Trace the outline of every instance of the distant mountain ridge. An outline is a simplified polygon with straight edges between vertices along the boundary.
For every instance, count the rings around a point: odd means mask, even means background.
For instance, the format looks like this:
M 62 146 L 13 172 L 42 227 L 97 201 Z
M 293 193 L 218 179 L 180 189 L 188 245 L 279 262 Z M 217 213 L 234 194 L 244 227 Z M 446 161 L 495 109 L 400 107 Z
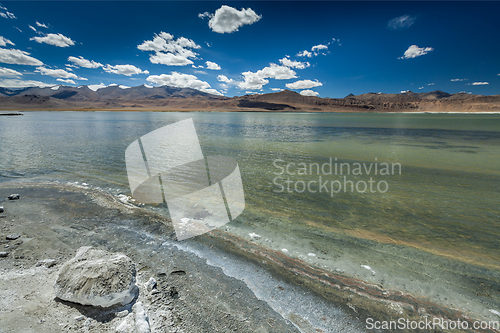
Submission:
M 195 89 L 164 86 L 150 88 L 143 85 L 129 88 L 114 85 L 96 90 L 85 86 L 76 87 L 62 86 L 41 88 L 37 87 L 17 89 L 0 88 L 0 110 L 141 110 L 164 111 L 269 111 L 306 112 L 376 112 L 429 111 L 500 112 L 500 95 L 486 96 L 463 93 L 451 94 L 439 90 L 423 93 L 408 92 L 397 94 L 369 93 L 358 95 L 350 94 L 343 98 L 326 98 L 307 96 L 288 90 L 275 93 L 239 96 L 231 98 L 209 94 Z

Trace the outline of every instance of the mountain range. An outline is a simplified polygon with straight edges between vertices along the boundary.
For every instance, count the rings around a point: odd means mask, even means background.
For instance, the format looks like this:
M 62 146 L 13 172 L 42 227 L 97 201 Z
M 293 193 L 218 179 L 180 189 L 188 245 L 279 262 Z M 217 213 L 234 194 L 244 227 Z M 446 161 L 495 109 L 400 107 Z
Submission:
M 437 90 L 432 92 L 422 93 L 406 92 L 398 94 L 370 93 L 358 95 L 350 94 L 343 98 L 326 98 L 307 96 L 288 90 L 275 93 L 238 96 L 232 98 L 214 95 L 190 88 L 180 88 L 168 86 L 148 87 L 143 85 L 131 88 L 115 85 L 95 90 L 92 86 L 73 87 L 69 86 L 59 86 L 42 88 L 36 87 L 18 89 L 0 88 L 0 110 L 94 110 L 181 111 L 267 111 L 302 112 L 424 112 L 500 112 L 500 95 L 486 96 L 463 93 L 451 94 Z

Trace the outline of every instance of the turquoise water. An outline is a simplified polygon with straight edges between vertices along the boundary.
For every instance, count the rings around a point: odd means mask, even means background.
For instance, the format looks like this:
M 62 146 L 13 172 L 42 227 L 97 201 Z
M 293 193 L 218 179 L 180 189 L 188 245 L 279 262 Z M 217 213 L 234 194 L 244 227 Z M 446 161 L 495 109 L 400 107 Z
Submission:
M 126 174 L 124 152 L 128 145 L 142 135 L 176 121 L 193 118 L 204 154 L 230 156 L 238 160 L 243 180 L 246 203 L 246 210 L 223 230 L 248 238 L 251 232 L 261 236 L 256 242 L 319 267 L 380 284 L 385 288 L 401 290 L 428 297 L 433 301 L 487 318 L 491 315 L 490 309 L 500 310 L 500 201 L 500 115 L 410 114 L 187 113 L 130 112 L 27 112 L 22 117 L 0 117 L 0 181 L 30 178 L 70 181 L 98 186 L 113 194 L 130 194 Z M 317 172 L 316 166 L 330 165 L 344 164 L 344 175 Z M 376 190 L 356 191 L 355 184 L 369 184 L 372 180 Z M 388 174 L 373 173 L 374 165 L 383 170 L 385 163 L 391 167 Z M 328 185 L 319 192 L 319 183 L 327 181 Z M 287 180 L 291 191 L 281 189 Z M 363 172 L 354 173 L 358 162 Z M 299 174 L 303 162 L 307 169 Z M 370 175 L 365 171 L 372 164 Z M 346 175 L 347 165 L 352 172 Z M 339 192 L 332 193 L 332 185 Z

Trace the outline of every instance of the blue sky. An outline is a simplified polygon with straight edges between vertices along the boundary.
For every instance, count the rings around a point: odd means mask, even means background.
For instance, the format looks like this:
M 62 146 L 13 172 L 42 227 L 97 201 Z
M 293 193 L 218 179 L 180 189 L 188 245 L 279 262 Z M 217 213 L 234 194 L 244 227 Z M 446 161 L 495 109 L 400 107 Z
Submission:
M 164 1 L 141 2 L 127 1 L 93 1 L 13 2 L 0 2 L 0 86 L 13 87 L 60 84 L 73 86 L 91 85 L 94 89 L 112 84 L 127 86 L 152 86 L 167 85 L 193 88 L 230 97 L 252 93 L 267 93 L 288 89 L 307 95 L 338 98 L 350 93 L 359 94 L 370 92 L 399 93 L 403 91 L 426 92 L 440 89 L 449 93 L 466 92 L 487 95 L 500 94 L 500 38 L 499 2 L 346 2 L 326 1 L 312 2 L 286 1 L 230 2 L 190 1 L 186 2 Z

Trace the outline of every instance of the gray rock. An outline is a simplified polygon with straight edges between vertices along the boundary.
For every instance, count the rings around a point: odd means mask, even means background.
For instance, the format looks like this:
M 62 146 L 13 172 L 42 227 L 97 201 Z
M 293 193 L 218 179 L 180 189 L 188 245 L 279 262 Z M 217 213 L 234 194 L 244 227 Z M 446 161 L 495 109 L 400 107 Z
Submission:
M 90 305 L 104 307 L 109 307 L 118 304 L 124 305 L 129 303 L 136 297 L 137 289 L 135 282 L 136 271 L 135 265 L 130 258 L 123 254 L 119 253 L 111 253 L 90 247 L 81 247 L 74 258 L 65 263 L 61 268 L 59 275 L 54 286 L 56 296 L 60 299 L 85 305 Z
M 5 211 L 5 210 L 3 206 L 0 206 L 0 213 L 6 212 Z
M 76 321 L 81 321 L 85 319 L 85 316 L 81 315 L 76 317 L 73 319 Z
M 8 256 L 9 253 L 7 252 L 0 252 L 0 258 L 4 258 Z
M 150 278 L 144 285 L 146 289 L 150 292 L 157 288 L 157 284 L 156 280 L 152 277 L 150 277 Z
M 57 263 L 57 261 L 53 259 L 43 259 L 45 260 L 38 261 L 36 265 L 37 267 L 42 266 L 46 266 L 44 267 L 50 268 L 56 265 Z
M 21 235 L 17 233 L 12 234 L 8 235 L 6 237 L 7 240 L 15 240 L 21 237 Z
M 8 196 L 8 199 L 11 200 L 16 200 L 20 199 L 20 195 L 18 194 L 12 194 Z

